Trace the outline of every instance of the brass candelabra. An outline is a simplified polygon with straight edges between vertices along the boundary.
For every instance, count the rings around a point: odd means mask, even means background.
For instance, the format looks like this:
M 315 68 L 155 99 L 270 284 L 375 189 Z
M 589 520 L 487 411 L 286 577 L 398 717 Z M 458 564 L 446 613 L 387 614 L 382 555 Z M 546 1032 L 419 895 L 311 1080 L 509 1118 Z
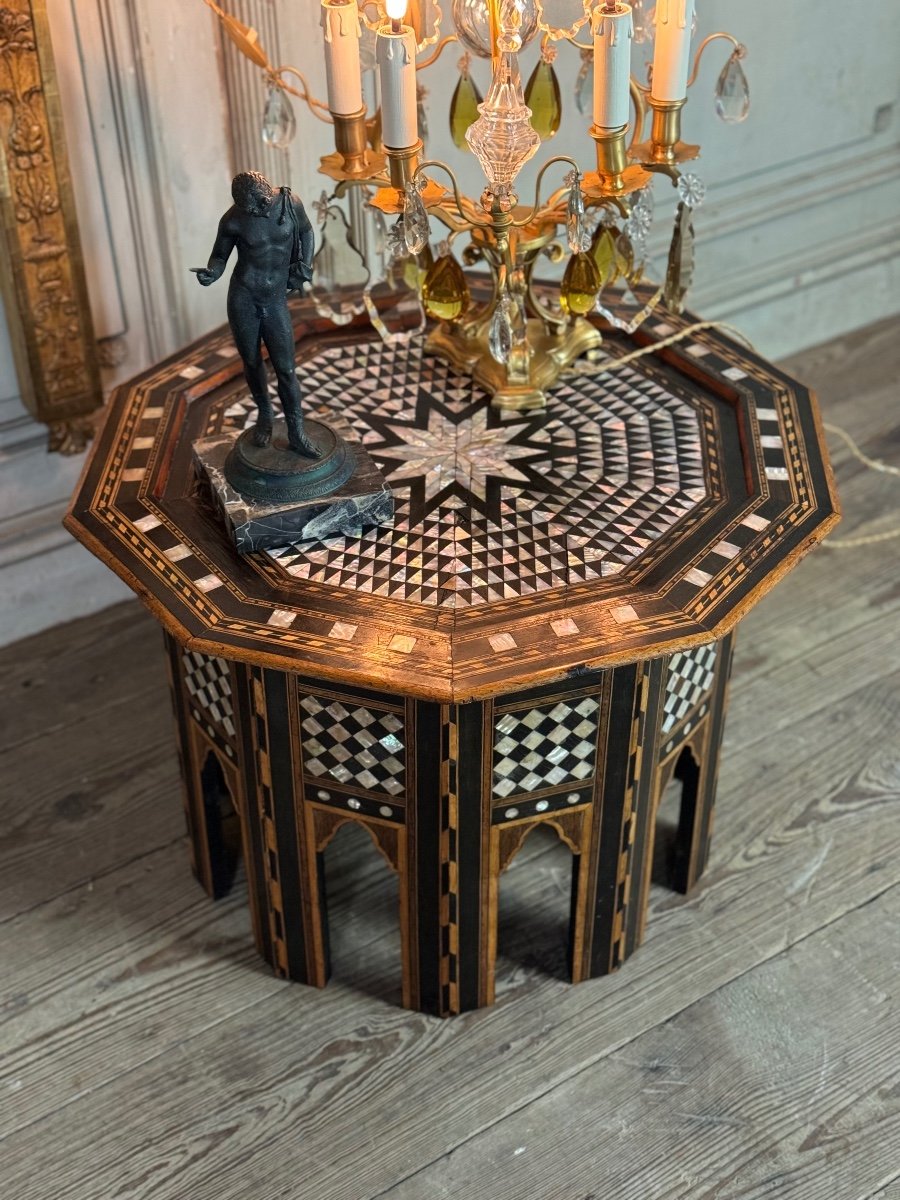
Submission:
M 219 15 L 232 39 L 267 74 L 271 96 L 296 95 L 319 117 L 333 122 L 336 149 L 321 160 L 320 171 L 338 186 L 319 206 L 323 220 L 334 200 L 355 187 L 389 225 L 386 237 L 388 286 L 413 288 L 432 323 L 426 346 L 491 392 L 495 406 L 517 410 L 543 406 L 546 392 L 567 366 L 601 344 L 601 332 L 586 316 L 597 309 L 621 326 L 622 320 L 602 304 L 603 291 L 616 282 L 631 290 L 642 280 L 644 249 L 653 209 L 651 184 L 655 175 L 665 175 L 679 192 L 664 281 L 638 305 L 626 328 L 633 329 L 660 303 L 679 311 L 691 280 L 693 265 L 692 209 L 702 200 L 703 185 L 682 166 L 698 156 L 700 147 L 681 140 L 683 99 L 659 99 L 651 85 L 627 78 L 626 122 L 591 126 L 597 169 L 586 172 L 568 155 L 555 155 L 540 167 L 532 205 L 521 205 L 514 188 L 516 174 L 541 144 L 519 80 L 518 55 L 523 43 L 523 20 L 536 0 L 454 0 L 455 32 L 439 38 L 440 20 L 426 20 L 425 8 L 441 10 L 434 0 L 413 0 L 406 27 L 369 2 L 360 7 L 362 26 L 388 33 L 410 31 L 419 55 L 414 67 L 421 74 L 455 41 L 473 44 L 460 14 L 480 3 L 486 14 L 492 72 L 491 88 L 464 136 L 486 172 L 487 185 L 478 201 L 463 194 L 452 168 L 443 161 L 423 157 L 423 142 L 416 136 L 403 146 L 383 145 L 379 113 L 337 113 L 313 97 L 304 77 L 294 68 L 271 66 L 253 32 L 226 14 L 211 0 L 205 0 Z M 739 64 L 746 51 L 729 33 L 713 33 L 698 45 L 684 91 L 694 83 L 703 53 L 712 42 L 725 39 L 733 48 L 716 90 L 720 116 L 730 102 L 732 121 L 745 116 L 749 93 Z M 579 46 L 585 59 L 592 47 L 578 39 L 579 28 L 588 24 L 596 43 L 604 18 L 632 23 L 631 8 L 613 0 L 584 0 L 584 18 L 567 27 L 549 25 L 542 5 L 536 9 L 545 49 L 554 40 Z M 538 284 L 540 261 L 566 265 L 557 288 Z M 568 167 L 564 181 L 544 200 L 541 187 L 550 169 Z M 464 267 L 487 267 L 486 286 L 472 289 Z M 431 220 L 444 226 L 446 238 L 433 249 Z M 372 303 L 367 304 L 383 336 L 393 336 Z M 323 7 L 353 6 L 353 0 L 324 0 Z M 672 4 L 691 11 L 692 0 L 667 0 Z M 458 259 L 453 250 L 458 238 L 466 239 Z M 362 288 L 368 302 L 372 281 Z

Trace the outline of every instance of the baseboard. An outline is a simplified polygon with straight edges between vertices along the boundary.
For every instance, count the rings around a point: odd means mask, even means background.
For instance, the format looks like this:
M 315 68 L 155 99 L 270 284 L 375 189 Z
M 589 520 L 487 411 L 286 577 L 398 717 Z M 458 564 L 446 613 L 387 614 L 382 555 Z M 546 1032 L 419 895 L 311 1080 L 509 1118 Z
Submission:
M 47 452 L 47 429 L 30 418 L 15 396 L 0 400 L 0 542 L 0 594 L 4 599 L 0 612 L 0 645 L 5 645 L 69 619 L 90 614 L 128 597 L 131 593 L 124 584 L 65 531 L 61 523 L 81 469 L 82 457 L 70 458 Z
M 2 564 L 0 584 L 4 599 L 0 622 L 0 645 L 7 645 L 60 623 L 100 611 L 134 595 L 117 577 L 63 531 L 63 538 L 58 544 L 36 536 L 32 547 L 33 553 L 23 554 Z

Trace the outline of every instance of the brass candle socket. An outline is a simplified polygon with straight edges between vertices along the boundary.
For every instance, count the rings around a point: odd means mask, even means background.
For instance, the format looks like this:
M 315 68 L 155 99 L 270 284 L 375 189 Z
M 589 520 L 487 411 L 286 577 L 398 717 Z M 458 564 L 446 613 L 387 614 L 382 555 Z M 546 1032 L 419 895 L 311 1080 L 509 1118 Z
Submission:
M 605 192 L 619 192 L 624 190 L 624 174 L 628 165 L 628 159 L 626 143 L 626 135 L 628 128 L 627 124 L 617 128 L 607 129 L 593 125 L 589 133 L 596 143 L 597 168 L 600 184 Z
M 423 144 L 420 138 L 413 146 L 402 148 L 383 147 L 387 158 L 391 186 L 399 192 L 404 192 L 417 167 L 419 157 L 423 149 Z
M 626 142 L 628 124 L 615 128 L 590 127 L 590 134 L 596 143 L 597 163 L 597 172 L 585 173 L 583 184 L 585 197 L 594 200 L 627 194 L 646 186 L 650 179 L 645 169 L 631 160 Z
M 334 132 L 335 147 L 341 158 L 344 171 L 351 176 L 363 175 L 369 172 L 367 152 L 366 108 L 362 107 L 357 113 L 349 115 L 332 113 Z
M 657 101 L 650 97 L 649 102 L 652 112 L 651 136 L 652 158 L 653 162 L 671 163 L 676 161 L 676 148 L 681 140 L 681 112 L 686 101 Z

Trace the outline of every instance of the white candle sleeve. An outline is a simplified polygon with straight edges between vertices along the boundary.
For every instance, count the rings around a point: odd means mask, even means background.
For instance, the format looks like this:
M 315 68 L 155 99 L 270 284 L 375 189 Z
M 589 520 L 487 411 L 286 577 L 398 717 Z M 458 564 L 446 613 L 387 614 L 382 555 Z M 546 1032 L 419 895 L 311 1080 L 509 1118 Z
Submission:
M 685 99 L 687 92 L 687 82 L 690 66 L 691 32 L 694 10 L 694 0 L 658 0 L 655 12 L 655 45 L 650 98 L 659 101 L 677 101 Z
M 358 113 L 363 107 L 359 46 L 360 31 L 358 7 L 355 0 L 323 0 L 321 7 L 321 24 L 324 32 L 326 81 L 329 110 L 333 113 L 348 116 Z
M 418 139 L 416 90 L 415 47 L 414 33 L 407 27 L 402 27 L 400 33 L 393 33 L 388 25 L 378 30 L 376 49 L 381 95 L 382 123 L 382 141 L 386 148 L 403 149 L 414 145 Z
M 632 9 L 626 4 L 619 4 L 614 14 L 601 9 L 595 10 L 594 25 L 594 52 L 593 117 L 594 125 L 603 129 L 616 129 L 628 124 L 630 112 L 631 47 L 633 36 Z

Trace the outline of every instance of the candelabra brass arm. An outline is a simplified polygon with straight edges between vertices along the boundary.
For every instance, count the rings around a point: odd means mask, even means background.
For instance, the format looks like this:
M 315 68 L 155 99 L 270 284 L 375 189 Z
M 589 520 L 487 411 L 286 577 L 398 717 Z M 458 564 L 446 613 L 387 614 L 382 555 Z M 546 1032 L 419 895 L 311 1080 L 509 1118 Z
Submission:
M 225 11 L 213 0 L 203 0 L 219 19 L 226 32 L 238 49 L 257 66 L 267 71 L 271 71 L 271 65 L 265 52 L 258 40 L 258 32 L 253 28 L 245 24 Z
M 577 47 L 582 50 L 593 50 L 593 43 L 582 43 L 574 36 L 568 36 L 562 39 Z
M 467 212 L 466 199 L 461 193 L 455 174 L 449 165 L 440 160 L 424 160 L 419 164 L 414 173 L 412 179 L 413 184 L 417 184 L 419 180 L 427 169 L 431 168 L 443 170 L 451 181 L 451 186 L 460 216 L 470 224 L 475 226 L 488 227 L 492 225 L 491 219 L 476 219 L 474 207 L 470 204 Z
M 267 76 L 272 83 L 292 95 L 304 101 L 312 114 L 325 123 L 334 124 L 326 103 L 312 97 L 306 77 L 297 69 L 288 65 L 267 70 Z M 302 91 L 284 82 L 281 76 L 286 73 L 292 75 L 299 79 L 304 91 Z
M 699 45 L 695 54 L 692 70 L 687 81 L 687 87 L 690 88 L 696 80 L 702 54 L 708 45 L 716 40 L 723 39 L 730 42 L 739 59 L 746 56 L 746 47 L 732 35 L 722 30 L 708 35 Z
M 634 121 L 631 138 L 629 144 L 629 150 L 636 144 L 643 140 L 643 131 L 648 107 L 646 97 L 649 92 L 649 88 L 645 88 L 631 75 L 630 80 L 630 96 L 634 109 Z
M 538 173 L 535 185 L 535 203 L 527 216 L 513 220 L 510 225 L 517 228 L 523 227 L 533 222 L 538 214 L 540 206 L 540 189 L 544 174 L 553 165 L 560 162 L 568 163 L 574 170 L 580 174 L 579 164 L 569 156 L 563 155 L 557 155 L 547 160 L 543 165 Z
M 538 317 L 548 325 L 558 330 L 564 328 L 568 322 L 568 316 L 561 311 L 555 312 L 545 307 L 535 289 L 538 282 L 534 276 L 534 269 L 527 272 L 526 299 L 531 312 Z M 538 253 L 547 257 L 551 263 L 560 263 L 565 256 L 565 250 L 559 242 L 551 242 Z
M 434 64 L 448 45 L 459 41 L 457 34 L 450 34 L 441 39 L 433 51 L 427 58 L 416 63 L 416 72 L 423 70 Z

